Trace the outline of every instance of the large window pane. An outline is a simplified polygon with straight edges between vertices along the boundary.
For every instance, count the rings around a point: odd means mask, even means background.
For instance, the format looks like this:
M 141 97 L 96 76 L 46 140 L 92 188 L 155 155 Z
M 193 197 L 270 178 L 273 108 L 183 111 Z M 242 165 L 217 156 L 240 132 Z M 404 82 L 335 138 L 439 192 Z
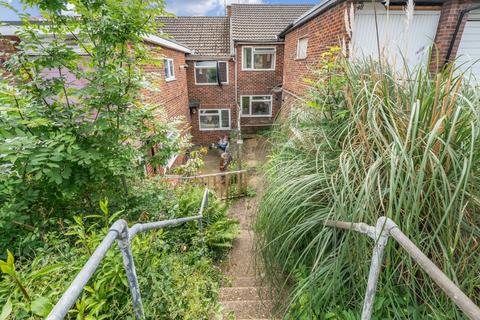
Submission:
M 261 101 L 252 101 L 252 115 L 269 115 L 270 113 L 271 102 Z
M 201 115 L 200 118 L 200 128 L 203 129 L 215 129 L 220 127 L 220 118 L 218 114 L 214 115 Z
M 254 68 L 257 69 L 272 69 L 273 67 L 273 54 L 259 54 L 255 53 L 254 58 Z
M 226 61 L 199 61 L 195 63 L 195 78 L 197 84 L 218 84 L 218 78 L 219 76 L 222 83 L 228 83 L 228 69 Z M 218 73 L 217 70 L 217 65 L 218 67 Z
M 271 116 L 272 112 L 272 96 L 242 96 L 241 98 L 242 116 Z
M 201 130 L 224 130 L 230 128 L 230 109 L 204 109 L 200 111 L 199 117 L 200 127 Z

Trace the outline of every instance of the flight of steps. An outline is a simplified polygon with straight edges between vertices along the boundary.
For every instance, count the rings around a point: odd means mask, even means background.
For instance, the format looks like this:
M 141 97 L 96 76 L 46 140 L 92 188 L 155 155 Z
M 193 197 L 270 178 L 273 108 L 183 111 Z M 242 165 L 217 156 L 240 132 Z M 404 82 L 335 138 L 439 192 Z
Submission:
M 235 246 L 229 259 L 226 273 L 230 281 L 225 286 L 220 289 L 220 301 L 223 306 L 223 319 L 230 320 L 228 315 L 235 315 L 231 319 L 244 320 L 250 319 L 261 320 L 271 319 L 269 301 L 265 299 L 268 296 L 266 290 L 258 284 L 255 278 L 254 267 L 252 255 L 252 244 L 253 233 L 248 230 L 242 230 L 240 235 L 236 241 Z
M 255 189 L 256 193 L 255 197 L 247 197 L 239 199 L 232 204 L 228 211 L 229 216 L 238 220 L 240 224 L 241 231 L 239 236 L 235 241 L 233 248 L 223 268 L 224 274 L 228 280 L 220 290 L 220 302 L 223 307 L 223 320 L 229 320 L 233 319 L 242 320 L 263 320 L 272 319 L 270 311 L 271 301 L 268 300 L 266 289 L 260 286 L 255 277 L 254 238 L 252 227 L 257 212 L 259 199 L 263 190 L 262 179 L 256 174 L 255 170 L 250 170 L 249 182 L 249 186 Z M 257 137 L 253 138 L 248 138 L 244 137 L 245 141 L 244 148 L 244 159 L 250 169 L 256 168 L 258 164 L 264 163 L 266 160 L 265 150 L 262 146 L 262 138 Z

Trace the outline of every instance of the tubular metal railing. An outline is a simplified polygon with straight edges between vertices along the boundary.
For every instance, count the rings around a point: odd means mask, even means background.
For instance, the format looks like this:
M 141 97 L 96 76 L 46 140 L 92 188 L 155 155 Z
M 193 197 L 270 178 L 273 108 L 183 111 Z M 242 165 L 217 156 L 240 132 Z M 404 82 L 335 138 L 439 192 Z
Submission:
M 115 241 L 117 242 L 123 257 L 123 261 L 132 298 L 134 311 L 136 319 L 144 319 L 144 312 L 140 292 L 131 246 L 131 240 L 139 233 L 151 230 L 158 229 L 191 221 L 199 221 L 199 227 L 202 232 L 202 224 L 203 212 L 208 204 L 209 189 L 205 189 L 200 209 L 197 216 L 188 217 L 141 224 L 135 224 L 129 229 L 126 220 L 119 220 L 114 223 L 105 237 L 96 249 L 52 310 L 46 320 L 59 320 L 64 318 L 79 296 L 88 282 Z
M 462 311 L 472 320 L 480 320 L 480 308 L 467 296 L 412 242 L 399 228 L 392 220 L 386 217 L 382 217 L 377 220 L 376 226 L 370 226 L 364 223 L 355 223 L 329 220 L 325 222 L 326 226 L 355 231 L 361 233 L 365 234 L 375 240 L 375 244 L 373 252 L 362 313 L 361 320 L 370 320 L 373 312 L 373 304 L 375 296 L 377 284 L 380 273 L 385 248 L 390 237 L 392 237 L 409 255 L 433 280 Z

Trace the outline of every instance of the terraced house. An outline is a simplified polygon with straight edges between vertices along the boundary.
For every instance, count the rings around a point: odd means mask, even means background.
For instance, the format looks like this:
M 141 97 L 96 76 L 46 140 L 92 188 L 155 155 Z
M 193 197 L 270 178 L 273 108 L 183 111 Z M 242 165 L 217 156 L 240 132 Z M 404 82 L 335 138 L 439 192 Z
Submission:
M 240 127 L 243 133 L 255 132 L 260 129 L 269 127 L 273 122 L 280 109 L 282 102 L 281 88 L 283 79 L 284 41 L 278 39 L 277 35 L 298 17 L 313 7 L 306 5 L 259 5 L 233 4 L 227 8 L 227 16 L 215 17 L 190 17 L 158 18 L 164 25 L 160 31 L 172 37 L 192 50 L 192 54 L 187 54 L 187 76 L 189 105 L 192 116 L 192 135 L 195 143 L 211 143 L 217 141 L 218 137 Z
M 312 77 L 312 70 L 321 67 L 323 53 L 335 46 L 343 46 L 352 58 L 372 57 L 376 60 L 380 54 L 393 66 L 401 69 L 404 61 L 410 69 L 428 62 L 431 47 L 433 53 L 430 68 L 433 72 L 454 59 L 458 60 L 459 72 L 468 70 L 468 75 L 474 79 L 480 77 L 480 36 L 480 4 L 475 0 L 431 0 L 413 1 L 414 7 L 409 25 L 405 24 L 405 1 L 379 1 L 343 0 L 324 0 L 316 5 L 236 4 L 227 6 L 225 16 L 198 16 L 158 17 L 161 26 L 157 35 L 150 35 L 146 40 L 154 51 L 161 48 L 165 66 L 147 66 L 146 70 L 152 77 L 159 90 L 144 93 L 148 102 L 163 105 L 169 117 L 182 116 L 190 130 L 194 144 L 204 145 L 216 142 L 222 136 L 238 129 L 243 133 L 253 133 L 271 126 L 283 106 L 287 106 L 303 96 L 309 88 L 304 79 Z M 14 25 L 0 28 L 2 35 L 15 38 Z M 15 49 L 12 44 L 3 42 L 0 50 L 8 53 Z
M 322 54 L 334 46 L 344 46 L 353 58 L 378 57 L 379 52 L 393 66 L 401 69 L 404 61 L 409 68 L 414 68 L 428 61 L 431 47 L 433 52 L 430 68 L 433 72 L 453 59 L 458 58 L 460 71 L 469 69 L 469 76 L 480 77 L 479 63 L 474 64 L 480 57 L 480 6 L 473 0 L 434 0 L 414 1 L 413 18 L 408 26 L 405 22 L 405 1 L 379 1 L 329 0 L 325 0 L 314 6 L 304 5 L 234 4 L 227 6 L 226 16 L 158 18 L 164 25 L 159 32 L 190 48 L 192 52 L 186 55 L 187 67 L 187 89 L 191 119 L 191 127 L 194 143 L 205 144 L 215 142 L 220 136 L 238 128 L 244 133 L 250 133 L 271 126 L 281 107 L 302 96 L 308 88 L 304 80 L 311 75 L 311 70 L 321 66 Z

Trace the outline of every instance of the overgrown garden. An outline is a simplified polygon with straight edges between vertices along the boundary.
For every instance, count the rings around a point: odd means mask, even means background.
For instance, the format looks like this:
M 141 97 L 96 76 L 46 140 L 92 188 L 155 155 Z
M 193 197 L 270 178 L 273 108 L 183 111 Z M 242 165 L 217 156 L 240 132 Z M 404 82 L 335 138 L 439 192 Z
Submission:
M 480 98 L 479 91 L 463 81 L 462 75 L 451 66 L 434 75 L 424 68 L 407 74 L 373 61 L 351 61 L 343 57 L 337 48 L 325 54 L 319 70 L 307 81 L 311 88 L 307 101 L 298 103 L 287 118 L 281 121 L 271 136 L 273 149 L 266 171 L 267 182 L 257 223 L 258 243 L 268 282 L 279 297 L 288 294 L 288 304 L 282 303 L 280 310 L 286 313 L 286 319 L 359 319 L 363 303 L 374 242 L 364 235 L 325 227 L 324 222 L 329 219 L 374 224 L 380 216 L 388 216 L 470 297 L 479 305 L 480 282 L 478 277 L 480 224 L 479 215 L 479 170 Z M 463 319 L 464 315 L 417 265 L 391 240 L 387 247 L 374 308 L 374 319 Z
M 151 57 L 143 42 L 143 36 L 157 31 L 154 16 L 165 15 L 163 0 L 144 1 L 138 0 L 86 0 L 76 1 L 26 0 L 23 4 L 39 7 L 45 20 L 31 22 L 26 16 L 20 34 L 19 51 L 4 64 L 0 82 L 0 251 L 0 319 L 35 319 L 44 318 L 106 233 L 110 224 L 122 217 L 131 223 L 195 215 L 200 207 L 203 190 L 192 186 L 172 186 L 159 178 L 145 177 L 144 164 L 163 165 L 174 153 L 187 146 L 188 136 L 180 134 L 173 139 L 167 134 L 178 129 L 178 123 L 164 121 L 161 106 L 147 104 L 142 100 L 141 91 L 150 87 L 142 72 L 143 63 L 162 63 L 162 59 Z M 237 223 L 227 218 L 225 205 L 212 196 L 204 218 L 205 230 L 199 233 L 197 224 L 191 223 L 175 229 L 151 232 L 134 240 L 133 246 L 146 314 L 158 319 L 205 319 L 216 310 L 219 273 L 214 262 L 225 254 L 237 233 Z M 114 247 L 70 313 L 72 319 L 126 319 L 132 317 L 131 301 L 119 252 Z M 145 157 L 152 146 L 161 146 L 154 156 Z

